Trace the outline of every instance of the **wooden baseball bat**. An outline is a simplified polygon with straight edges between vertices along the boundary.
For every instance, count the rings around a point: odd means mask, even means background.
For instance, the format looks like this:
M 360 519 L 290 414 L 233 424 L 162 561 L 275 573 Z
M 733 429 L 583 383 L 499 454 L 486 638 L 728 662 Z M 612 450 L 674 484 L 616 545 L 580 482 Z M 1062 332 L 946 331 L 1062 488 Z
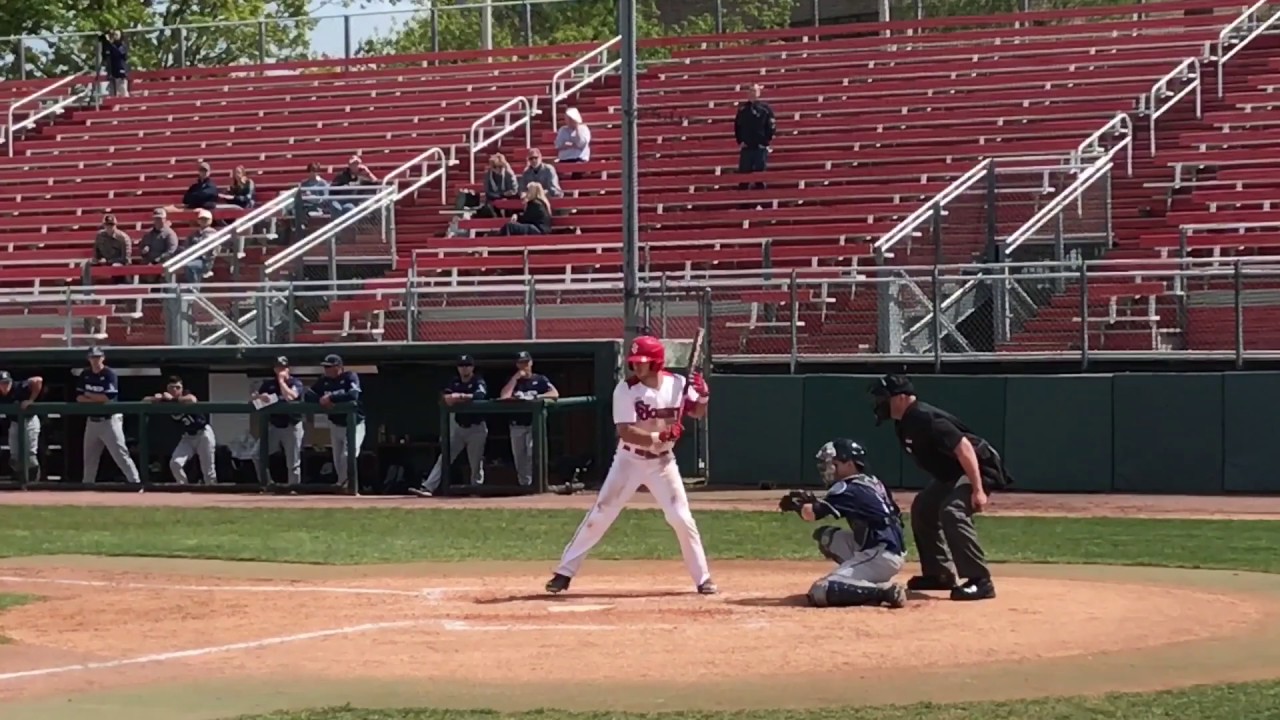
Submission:
M 705 334 L 705 328 L 699 327 L 696 331 L 690 355 L 689 362 L 684 374 L 686 393 L 690 385 L 693 374 L 699 371 L 702 363 L 703 349 Z M 684 415 L 684 402 L 682 402 L 677 414 L 676 423 L 678 425 L 682 423 Z

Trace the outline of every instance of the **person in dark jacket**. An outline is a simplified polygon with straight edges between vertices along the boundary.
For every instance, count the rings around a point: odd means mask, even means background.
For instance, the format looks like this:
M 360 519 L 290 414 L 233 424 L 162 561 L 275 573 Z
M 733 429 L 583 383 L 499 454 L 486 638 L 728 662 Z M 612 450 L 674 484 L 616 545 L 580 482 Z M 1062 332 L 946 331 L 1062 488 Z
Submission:
M 494 218 L 500 217 L 503 213 L 494 207 L 494 203 L 500 200 L 519 197 L 518 180 L 503 153 L 495 153 L 489 157 L 489 167 L 485 177 L 485 186 L 484 203 L 476 213 L 478 217 Z
M 542 235 L 550 232 L 551 222 L 551 209 L 544 189 L 541 184 L 532 181 L 527 187 L 525 198 L 526 202 L 524 210 L 515 217 L 497 233 L 500 235 Z
M 108 79 L 108 90 L 110 95 L 116 97 L 128 97 L 128 75 L 129 69 L 128 48 L 118 30 L 113 30 L 100 36 L 102 48 L 102 56 Z
M 738 172 L 746 174 L 766 171 L 770 145 L 776 132 L 776 119 L 772 109 L 767 103 L 761 100 L 761 85 L 751 85 L 749 98 L 741 104 L 735 118 L 735 138 L 740 147 Z M 764 183 L 740 183 L 739 189 L 756 189 L 765 187 Z
M 335 176 L 331 184 L 331 194 L 338 197 L 334 203 L 340 215 L 352 210 L 367 197 L 372 196 L 377 190 L 373 187 L 379 184 L 379 179 L 363 162 L 359 156 L 352 156 L 349 160 L 347 166 Z
M 220 194 L 216 184 L 211 177 L 211 169 L 208 163 L 200 162 L 198 165 L 196 182 L 190 185 L 183 198 L 183 205 L 188 209 L 204 209 L 212 211 L 216 207 Z
M 244 166 L 237 166 L 233 171 L 231 185 L 228 193 L 219 195 L 221 200 L 247 210 L 254 208 L 256 203 L 254 182 L 248 177 Z

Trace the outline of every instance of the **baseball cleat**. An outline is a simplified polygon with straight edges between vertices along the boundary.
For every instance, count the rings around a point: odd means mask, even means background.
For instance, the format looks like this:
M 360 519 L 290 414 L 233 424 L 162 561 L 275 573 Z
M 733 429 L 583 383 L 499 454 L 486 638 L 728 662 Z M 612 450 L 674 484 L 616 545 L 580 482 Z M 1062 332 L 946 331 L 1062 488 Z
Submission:
M 954 579 L 948 577 L 926 576 L 914 576 L 908 580 L 906 588 L 910 590 L 921 591 L 952 591 L 956 586 Z
M 885 590 L 885 597 L 884 602 L 888 607 L 897 609 L 905 607 L 907 600 L 906 589 L 901 585 L 895 583 Z
M 559 573 L 555 573 L 545 586 L 546 591 L 550 593 L 555 594 L 565 591 L 570 587 L 571 577 Z
M 718 587 L 713 581 L 708 580 L 697 586 L 697 593 L 705 595 L 713 595 L 718 593 Z
M 994 585 L 990 578 L 970 579 L 963 584 L 952 589 L 950 597 L 952 601 L 972 601 L 996 598 Z
M 420 497 L 428 498 L 433 496 L 432 492 L 427 490 L 423 488 L 416 488 L 412 487 L 408 489 L 410 493 Z

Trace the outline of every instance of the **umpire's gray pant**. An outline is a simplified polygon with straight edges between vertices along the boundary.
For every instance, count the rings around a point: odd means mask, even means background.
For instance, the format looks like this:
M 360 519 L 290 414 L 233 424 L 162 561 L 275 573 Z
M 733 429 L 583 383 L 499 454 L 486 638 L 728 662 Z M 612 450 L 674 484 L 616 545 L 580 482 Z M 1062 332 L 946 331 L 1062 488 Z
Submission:
M 300 422 L 283 428 L 268 424 L 267 442 L 268 446 L 267 452 L 268 456 L 279 450 L 284 454 L 288 476 L 288 484 L 296 485 L 301 483 L 301 452 L 304 435 L 304 430 Z M 270 468 L 257 467 L 257 471 L 260 478 L 270 480 Z M 255 454 L 254 460 L 255 466 L 259 466 L 260 456 Z
M 914 539 L 921 562 L 922 575 L 934 577 L 974 579 L 985 578 L 990 576 L 973 521 L 971 500 L 972 486 L 966 477 L 954 483 L 945 483 L 934 480 L 917 494 L 912 503 L 910 517 Z
M 519 484 L 523 486 L 530 486 L 533 481 L 533 436 L 532 427 L 528 425 L 511 424 L 510 429 L 510 438 L 514 464 Z
M 330 435 L 332 454 L 339 485 L 345 486 L 348 482 L 348 449 L 347 445 L 348 433 L 348 427 L 336 425 L 330 421 Z M 355 448 L 354 452 L 357 459 L 357 472 L 358 470 L 358 458 L 365 436 L 365 424 L 362 420 L 355 426 Z
M 809 593 L 816 606 L 855 604 L 876 604 L 880 598 L 873 592 L 866 593 L 864 598 L 853 596 L 858 593 L 850 593 L 848 588 L 865 588 L 869 590 L 884 590 L 892 586 L 894 577 L 901 571 L 905 560 L 905 554 L 887 551 L 883 545 L 860 549 L 853 531 L 826 526 L 819 529 L 815 536 L 823 555 L 834 559 L 839 563 L 837 567 L 811 586 Z M 833 584 L 846 586 L 836 598 L 828 598 L 828 591 Z M 861 602 L 850 603 L 850 599 Z
M 451 456 L 448 461 L 452 463 L 463 450 L 467 452 L 471 470 L 471 482 L 478 485 L 484 482 L 483 454 L 488 434 L 487 425 L 483 422 L 479 422 L 469 427 L 461 427 L 451 415 L 450 422 L 450 440 Z M 440 484 L 443 474 L 443 456 L 441 456 L 433 467 L 423 486 L 428 492 L 435 492 Z
M 39 458 L 38 452 L 41 424 L 38 416 L 30 416 L 23 421 L 26 427 L 26 446 L 28 461 L 29 480 L 38 478 Z M 8 444 L 10 451 L 10 465 L 16 473 L 20 472 L 19 432 L 20 426 L 17 418 L 11 418 L 8 431 Z
M 125 475 L 127 482 L 137 484 L 141 482 L 138 471 L 128 451 L 123 426 L 123 417 L 117 413 L 107 418 L 87 418 L 83 440 L 83 483 L 92 485 L 96 480 L 102 450 L 106 451 Z
M 211 426 L 206 425 L 201 431 L 194 435 L 184 434 L 172 453 L 170 461 L 170 470 L 176 481 L 181 484 L 188 484 L 188 477 L 184 468 L 194 454 L 198 457 L 205 485 L 211 485 L 217 483 L 215 456 L 216 438 Z

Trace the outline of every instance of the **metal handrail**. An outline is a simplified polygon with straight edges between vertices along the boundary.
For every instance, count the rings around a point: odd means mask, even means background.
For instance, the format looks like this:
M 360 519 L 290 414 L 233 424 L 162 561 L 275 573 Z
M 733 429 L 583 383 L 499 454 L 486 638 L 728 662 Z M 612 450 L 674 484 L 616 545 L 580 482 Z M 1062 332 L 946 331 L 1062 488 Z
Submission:
M 1157 148 L 1156 141 L 1156 122 L 1158 118 L 1170 111 L 1177 102 L 1194 90 L 1196 117 L 1200 119 L 1203 115 L 1201 68 L 1200 59 L 1192 57 L 1185 60 L 1174 69 L 1155 83 L 1150 91 L 1149 142 L 1151 156 L 1155 156 Z M 1189 70 L 1193 81 L 1176 93 L 1162 106 L 1157 106 L 1158 100 L 1161 96 L 1169 93 L 1169 84 L 1174 81 L 1186 78 Z
M 36 122 L 46 116 L 60 112 L 64 108 L 80 100 L 87 92 L 74 93 L 55 104 L 31 115 L 19 123 L 15 124 L 14 119 L 17 109 L 26 104 L 31 103 L 76 81 L 80 76 L 69 76 L 41 89 L 30 95 L 19 99 L 9 105 L 4 133 L 0 140 L 6 142 L 8 156 L 13 158 L 16 136 L 17 132 L 34 126 Z
M 1125 138 L 1132 138 L 1134 130 L 1132 118 L 1128 113 L 1119 112 L 1106 124 L 1079 144 L 1072 154 L 1073 163 L 1084 165 L 1083 157 L 1091 147 L 1099 147 L 1099 141 L 1110 133 L 1116 131 L 1125 131 Z M 1132 142 L 1127 147 L 1126 169 L 1128 175 L 1132 175 L 1133 169 L 1133 161 Z
M 619 35 L 585 54 L 581 57 L 554 73 L 550 85 L 551 116 L 553 124 L 559 122 L 558 103 L 597 79 L 621 67 L 621 57 L 608 63 L 609 50 L 621 43 L 621 36 Z M 586 74 L 581 80 L 570 88 L 565 89 L 566 75 L 571 75 L 574 70 L 591 62 L 597 55 L 601 56 L 602 65 L 600 69 Z
M 873 244 L 873 248 L 877 254 L 883 254 L 895 244 L 916 230 L 921 223 L 929 221 L 935 207 L 941 207 L 985 177 L 992 163 L 991 158 L 985 158 L 929 201 L 915 211 Z
M 536 112 L 534 104 L 528 97 L 517 96 L 473 122 L 469 132 L 469 182 L 474 184 L 476 180 L 476 153 L 509 134 L 522 125 L 525 129 L 525 143 L 527 148 L 532 142 L 532 120 Z M 506 112 L 505 123 L 495 135 L 484 136 L 482 132 L 484 124 L 493 120 Z M 524 113 L 520 121 L 511 124 L 511 108 L 524 105 Z
M 1280 13 L 1274 13 L 1271 17 L 1254 28 L 1229 51 L 1224 50 L 1230 41 L 1232 33 L 1242 26 L 1255 19 L 1255 17 L 1271 0 L 1260 0 L 1247 9 L 1235 20 L 1220 31 L 1217 42 L 1216 66 L 1217 82 L 1217 94 L 1220 99 L 1224 96 L 1224 67 L 1226 63 L 1271 26 L 1280 18 Z
M 439 178 L 441 182 L 440 193 L 441 204 L 447 204 L 447 190 L 445 178 L 449 167 L 457 162 L 454 156 L 454 147 L 450 145 L 450 153 L 446 154 L 440 147 L 433 147 L 423 152 L 389 172 L 383 179 L 382 185 L 387 186 L 398 183 L 402 174 L 407 180 L 411 170 L 416 167 L 421 166 L 420 181 L 430 175 L 431 179 L 435 179 L 435 174 L 439 172 Z M 402 192 L 395 197 L 396 202 L 427 184 L 422 182 L 418 182 L 411 185 L 411 189 Z M 428 173 L 428 160 L 438 157 L 441 167 L 433 173 Z
M 315 231 L 310 235 L 299 240 L 270 259 L 263 266 L 264 273 L 269 274 L 277 271 L 289 263 L 303 256 L 313 248 L 351 226 L 370 213 L 394 203 L 397 191 L 395 186 L 384 186 L 362 203 L 340 217 Z
M 240 229 L 249 228 L 282 210 L 293 205 L 300 190 L 296 187 L 281 193 L 271 200 L 251 210 L 225 227 L 221 228 L 204 240 L 177 253 L 162 264 L 163 269 L 168 273 L 176 272 L 194 260 L 220 248 L 224 243 L 235 236 Z
M 1109 171 L 1113 163 L 1114 155 L 1132 142 L 1132 138 L 1125 138 L 1122 142 L 1078 176 L 1074 182 L 1055 197 L 1020 228 L 1006 238 L 1003 248 L 1006 256 L 1022 244 L 1033 235 L 1051 219 L 1064 209 L 1066 205 L 1080 197 L 1098 179 Z

